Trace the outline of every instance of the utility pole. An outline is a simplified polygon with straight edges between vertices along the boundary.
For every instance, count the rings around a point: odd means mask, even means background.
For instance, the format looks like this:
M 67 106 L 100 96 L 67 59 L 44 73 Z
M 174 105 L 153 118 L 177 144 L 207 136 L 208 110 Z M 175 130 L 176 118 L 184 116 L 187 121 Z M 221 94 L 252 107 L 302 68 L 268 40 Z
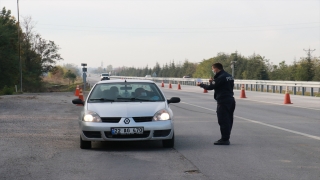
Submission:
M 235 58 L 234 56 L 234 60 L 231 61 L 232 75 L 232 77 L 234 77 L 235 65 L 235 64 L 237 61 L 237 50 L 234 54 Z
M 20 39 L 20 28 L 19 13 L 19 0 L 17 0 L 17 4 L 18 20 L 18 29 L 17 27 L 18 31 L 18 53 L 19 57 L 20 69 L 20 83 L 21 93 L 22 91 L 22 67 L 21 56 L 21 52 L 20 48 L 21 50 Z
M 306 71 L 307 75 L 307 79 L 305 80 L 310 81 L 313 79 L 314 73 L 313 69 L 312 65 L 313 66 L 311 61 L 312 59 L 311 53 L 314 51 L 315 51 L 315 49 L 311 50 L 310 47 L 308 50 L 302 49 L 305 51 L 306 51 L 308 57 L 307 58 L 307 67 Z
M 306 50 L 307 56 L 308 54 L 308 59 L 306 60 L 311 61 L 311 53 L 317 49 L 315 49 L 311 50 L 310 48 L 307 50 L 303 49 L 305 52 Z

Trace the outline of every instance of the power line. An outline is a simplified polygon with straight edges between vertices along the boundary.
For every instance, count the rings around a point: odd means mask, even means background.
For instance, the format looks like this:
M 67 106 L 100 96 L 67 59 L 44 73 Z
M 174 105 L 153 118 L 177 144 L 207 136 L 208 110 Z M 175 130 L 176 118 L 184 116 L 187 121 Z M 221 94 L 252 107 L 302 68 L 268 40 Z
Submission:
M 316 26 L 312 27 L 307 27 L 289 28 L 274 29 L 270 29 L 248 30 L 238 30 L 232 31 L 234 30 L 220 31 L 133 31 L 109 30 L 99 30 L 81 29 L 62 29 L 44 28 L 39 28 L 42 29 L 58 30 L 77 31 L 89 31 L 102 32 L 106 32 L 125 33 L 216 33 L 223 32 L 221 33 L 233 32 L 250 32 L 269 31 L 275 31 L 284 30 L 301 29 L 305 29 L 320 28 L 320 26 Z
M 319 24 L 320 22 L 308 22 L 304 23 L 300 23 L 286 24 L 268 25 L 260 25 L 244 26 L 226 27 L 217 27 L 209 28 L 205 27 L 197 28 L 190 28 L 186 27 L 178 28 L 171 28 L 173 27 L 168 28 L 164 28 L 158 27 L 154 28 L 150 27 L 140 27 L 136 28 L 132 27 L 107 27 L 109 26 L 103 27 L 85 26 L 75 26 L 63 25 L 45 24 L 38 24 L 41 26 L 52 26 L 69 27 L 80 27 L 97 28 L 115 29 L 171 29 L 169 30 L 174 29 L 220 29 L 237 28 L 242 28 L 259 27 L 265 27 L 282 26 L 290 26 L 294 25 L 311 24 Z

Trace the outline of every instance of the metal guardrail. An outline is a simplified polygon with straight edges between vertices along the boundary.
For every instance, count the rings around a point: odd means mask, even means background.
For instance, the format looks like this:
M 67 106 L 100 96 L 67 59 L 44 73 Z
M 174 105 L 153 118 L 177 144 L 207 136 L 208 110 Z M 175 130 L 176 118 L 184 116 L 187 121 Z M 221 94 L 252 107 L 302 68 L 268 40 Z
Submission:
M 316 91 L 317 92 L 319 97 L 320 95 L 320 82 L 318 81 L 282 81 L 260 80 L 240 80 L 236 79 L 235 82 L 235 89 L 240 89 L 242 84 L 243 85 L 244 85 L 246 90 L 254 91 L 280 93 L 284 93 L 286 87 L 296 96 L 297 92 L 301 92 L 301 95 L 305 95 L 307 91 L 309 94 L 310 92 L 310 96 L 314 96 Z M 151 80 L 155 82 L 161 83 L 162 81 L 165 83 L 169 83 L 176 84 L 180 83 L 182 85 L 187 85 L 196 86 L 197 80 L 199 79 L 195 78 L 173 78 L 151 77 L 139 77 L 119 76 L 110 76 L 113 78 L 137 79 Z M 208 79 L 200 79 L 202 83 L 203 82 L 206 83 L 210 80 Z

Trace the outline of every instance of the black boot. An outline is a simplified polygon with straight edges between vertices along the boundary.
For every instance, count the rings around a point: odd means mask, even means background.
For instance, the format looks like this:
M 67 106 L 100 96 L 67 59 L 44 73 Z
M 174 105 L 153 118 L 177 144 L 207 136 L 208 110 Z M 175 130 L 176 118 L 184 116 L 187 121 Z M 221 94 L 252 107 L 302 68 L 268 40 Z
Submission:
M 230 145 L 230 141 L 228 140 L 224 140 L 220 139 L 220 140 L 214 142 L 214 145 Z

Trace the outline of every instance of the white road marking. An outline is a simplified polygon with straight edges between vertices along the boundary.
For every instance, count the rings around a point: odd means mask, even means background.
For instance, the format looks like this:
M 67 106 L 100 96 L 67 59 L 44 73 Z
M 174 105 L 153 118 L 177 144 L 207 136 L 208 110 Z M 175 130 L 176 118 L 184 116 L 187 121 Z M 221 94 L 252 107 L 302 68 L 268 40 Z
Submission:
M 318 136 L 316 136 L 300 132 L 288 129 L 276 126 L 261 122 L 253 120 L 238 116 L 234 116 L 234 117 L 247 121 L 258 124 L 273 128 L 281 130 L 303 136 L 317 140 L 320 140 L 320 137 Z M 214 110 L 204 107 L 188 103 L 184 102 L 181 102 L 181 103 L 196 107 L 204 109 L 211 111 L 212 111 L 216 112 Z

